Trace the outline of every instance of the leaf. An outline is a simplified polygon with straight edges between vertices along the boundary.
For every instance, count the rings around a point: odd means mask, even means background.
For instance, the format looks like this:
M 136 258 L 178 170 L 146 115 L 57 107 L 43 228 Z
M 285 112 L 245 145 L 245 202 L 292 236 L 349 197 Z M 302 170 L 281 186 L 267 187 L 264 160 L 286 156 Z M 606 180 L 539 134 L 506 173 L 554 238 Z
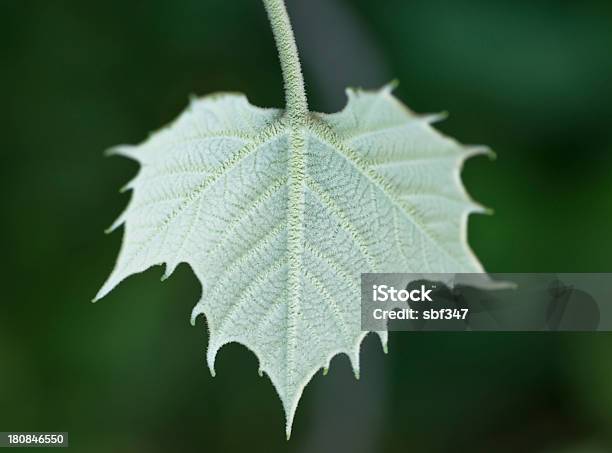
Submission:
M 222 94 L 193 100 L 188 109 L 173 123 L 138 146 L 119 146 L 111 152 L 137 160 L 141 166 L 139 173 L 126 187 L 134 192 L 128 207 L 111 228 L 125 224 L 125 233 L 117 264 L 95 299 L 103 297 L 123 279 L 157 264 L 166 264 L 165 279 L 182 261 L 190 265 L 202 285 L 202 297 L 192 312 L 192 322 L 201 314 L 205 314 L 210 332 L 207 361 L 213 376 L 217 351 L 228 342 L 239 342 L 256 354 L 261 372 L 268 374 L 282 401 L 289 431 L 302 390 L 319 368 L 327 369 L 334 355 L 346 353 L 358 377 L 360 344 L 366 333 L 360 330 L 360 272 L 479 272 L 483 270 L 466 242 L 467 214 L 483 210 L 468 197 L 459 178 L 462 162 L 470 155 L 487 151 L 483 148 L 469 148 L 439 134 L 429 125 L 436 117 L 416 116 L 392 96 L 390 86 L 374 92 L 347 90 L 348 105 L 337 114 L 310 114 L 301 122 L 279 110 L 256 108 L 241 94 Z M 388 334 L 377 332 L 385 349 Z

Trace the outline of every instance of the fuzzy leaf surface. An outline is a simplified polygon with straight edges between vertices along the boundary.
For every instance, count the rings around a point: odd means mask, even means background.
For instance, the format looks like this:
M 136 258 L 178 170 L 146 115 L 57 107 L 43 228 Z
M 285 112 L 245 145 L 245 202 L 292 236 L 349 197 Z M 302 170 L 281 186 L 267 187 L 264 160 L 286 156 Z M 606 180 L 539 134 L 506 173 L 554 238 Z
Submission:
M 198 315 L 205 314 L 209 330 L 207 361 L 213 376 L 217 351 L 228 342 L 239 342 L 256 354 L 261 372 L 268 374 L 280 397 L 286 414 L 288 435 L 302 391 L 317 370 L 328 367 L 333 356 L 345 352 L 358 376 L 360 344 L 366 333 L 360 330 L 360 274 L 364 272 L 399 272 L 428 273 L 482 272 L 481 266 L 466 242 L 467 214 L 482 209 L 468 197 L 459 177 L 462 164 L 468 156 L 486 151 L 482 148 L 466 147 L 438 133 L 431 127 L 432 117 L 414 115 L 391 94 L 390 86 L 377 91 L 347 90 L 348 104 L 337 114 L 309 114 L 307 121 L 295 122 L 279 110 L 254 107 L 241 94 L 221 94 L 195 99 L 173 124 L 155 133 L 140 145 L 115 147 L 112 152 L 135 160 L 141 165 L 137 176 L 125 187 L 133 191 L 128 207 L 111 228 L 124 224 L 125 232 L 116 266 L 95 299 L 103 297 L 124 278 L 158 264 L 166 264 L 164 278 L 169 276 L 180 262 L 188 263 L 202 284 L 202 296 L 192 312 L 192 323 Z M 386 350 L 387 332 L 377 332 Z

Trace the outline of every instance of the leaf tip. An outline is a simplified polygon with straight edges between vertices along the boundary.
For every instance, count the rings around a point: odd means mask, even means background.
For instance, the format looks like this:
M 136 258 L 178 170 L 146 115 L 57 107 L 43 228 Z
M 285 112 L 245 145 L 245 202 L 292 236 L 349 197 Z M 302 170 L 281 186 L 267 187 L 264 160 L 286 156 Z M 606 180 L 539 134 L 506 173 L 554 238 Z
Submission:
M 108 157 L 113 156 L 117 156 L 115 155 L 126 157 L 138 161 L 136 154 L 137 147 L 129 145 L 118 145 L 107 149 L 103 154 Z
M 468 208 L 468 213 L 475 213 L 489 215 L 493 215 L 495 210 L 475 201 L 470 197 Z
M 95 303 L 102 299 L 108 292 L 108 290 L 107 292 L 103 286 L 98 292 L 91 300 L 91 303 Z
M 393 79 L 385 85 L 382 89 L 383 93 L 391 94 L 399 85 L 399 79 Z
M 283 408 L 285 412 L 285 419 L 286 423 L 285 425 L 286 435 L 286 439 L 289 440 L 292 432 L 292 428 L 295 415 L 299 399 L 300 399 L 303 388 L 302 386 L 294 396 L 291 401 L 281 397 L 283 404 Z
M 219 348 L 218 346 L 213 346 L 209 344 L 209 345 L 207 353 L 207 364 L 212 377 L 214 378 L 216 375 L 215 365 L 216 357 L 217 352 Z
M 191 326 L 195 326 L 196 320 L 198 316 L 204 313 L 203 307 L 201 302 L 200 302 L 193 308 L 190 319 Z
M 163 274 L 160 279 L 163 282 L 169 278 L 173 273 L 176 268 L 176 264 L 174 263 L 168 263 L 167 261 L 166 265 L 165 270 Z
M 208 363 L 209 372 L 210 372 L 212 378 L 216 377 L 216 372 L 214 364 L 214 360 L 213 358 L 213 363 Z
M 428 124 L 431 124 L 443 121 L 447 119 L 449 115 L 449 111 L 441 111 L 441 112 L 430 114 L 424 115 L 423 118 Z
M 472 157 L 478 155 L 485 155 L 491 160 L 495 160 L 497 157 L 496 153 L 492 149 L 487 146 L 481 145 L 474 146 L 466 146 L 466 158 Z
M 119 189 L 119 193 L 124 193 L 128 191 L 133 189 L 135 181 L 135 179 L 133 179 L 124 185 Z
M 104 234 L 110 234 L 118 228 L 118 226 L 123 222 L 114 222 L 114 223 L 105 229 L 104 230 Z
M 126 219 L 127 209 L 122 212 L 122 213 L 111 225 L 104 230 L 104 234 L 109 234 L 116 230 L 116 229 L 124 223 Z
M 109 157 L 115 156 L 116 155 L 120 155 L 122 151 L 121 150 L 122 146 L 114 146 L 110 148 L 109 148 L 104 151 L 104 156 Z

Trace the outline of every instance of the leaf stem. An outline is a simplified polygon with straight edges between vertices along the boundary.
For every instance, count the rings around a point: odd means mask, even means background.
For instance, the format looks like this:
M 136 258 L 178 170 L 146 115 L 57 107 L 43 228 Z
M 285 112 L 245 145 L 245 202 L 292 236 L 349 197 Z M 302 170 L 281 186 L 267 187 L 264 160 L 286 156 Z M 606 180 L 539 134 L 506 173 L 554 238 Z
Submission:
M 303 77 L 300 64 L 297 46 L 284 0 L 263 0 L 264 6 L 267 12 L 275 40 L 280 61 L 284 84 L 287 115 L 296 122 L 300 122 L 307 118 L 308 108 Z

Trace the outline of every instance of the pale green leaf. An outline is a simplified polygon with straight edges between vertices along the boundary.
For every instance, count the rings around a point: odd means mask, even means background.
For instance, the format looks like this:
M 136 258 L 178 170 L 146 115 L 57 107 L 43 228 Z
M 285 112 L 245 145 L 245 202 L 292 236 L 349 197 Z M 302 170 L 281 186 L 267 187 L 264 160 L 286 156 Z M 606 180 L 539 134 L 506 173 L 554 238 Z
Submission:
M 466 243 L 467 214 L 483 210 L 468 197 L 460 181 L 461 164 L 469 156 L 487 149 L 463 146 L 435 131 L 430 124 L 436 117 L 416 116 L 392 96 L 390 86 L 375 92 L 348 90 L 348 105 L 337 114 L 308 114 L 306 121 L 295 121 L 281 111 L 254 107 L 240 94 L 223 94 L 196 99 L 176 121 L 138 146 L 119 146 L 112 152 L 137 160 L 141 166 L 138 175 L 126 186 L 134 191 L 128 207 L 113 226 L 126 225 L 117 265 L 95 299 L 101 298 L 125 278 L 157 264 L 165 264 L 167 278 L 181 261 L 189 264 L 202 285 L 202 297 L 193 310 L 192 320 L 204 313 L 210 331 L 207 360 L 213 376 L 216 353 L 226 343 L 238 341 L 256 354 L 261 372 L 268 374 L 283 403 L 289 432 L 301 392 L 318 369 L 327 368 L 332 357 L 345 352 L 358 376 L 360 343 L 366 334 L 360 330 L 360 274 L 364 272 L 397 272 L 430 273 L 482 272 L 480 265 Z M 378 333 L 386 349 L 386 331 Z

